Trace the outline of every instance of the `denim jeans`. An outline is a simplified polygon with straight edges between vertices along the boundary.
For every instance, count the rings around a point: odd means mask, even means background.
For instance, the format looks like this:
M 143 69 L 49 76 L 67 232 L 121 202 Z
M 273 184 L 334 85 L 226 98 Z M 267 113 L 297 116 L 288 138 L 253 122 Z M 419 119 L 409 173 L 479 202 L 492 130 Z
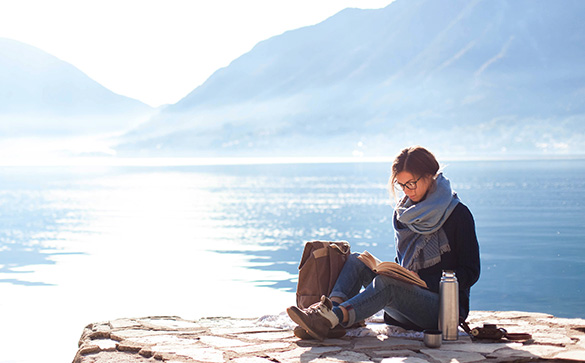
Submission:
M 330 295 L 332 297 L 339 297 L 345 301 L 341 305 L 346 309 L 349 315 L 349 321 L 344 326 L 350 326 L 371 316 L 383 310 L 398 322 L 409 325 L 414 325 L 423 329 L 434 329 L 438 328 L 439 294 L 415 285 L 396 280 L 390 277 L 376 274 L 356 257 L 360 254 L 353 253 L 348 258 Z M 366 288 L 360 292 L 362 287 Z

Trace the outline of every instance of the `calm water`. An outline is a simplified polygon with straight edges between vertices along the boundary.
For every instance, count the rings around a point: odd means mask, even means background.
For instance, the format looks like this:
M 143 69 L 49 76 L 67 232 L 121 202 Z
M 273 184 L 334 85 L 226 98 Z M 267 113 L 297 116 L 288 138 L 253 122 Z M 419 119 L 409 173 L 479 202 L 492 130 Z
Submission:
M 44 168 L 0 167 L 0 303 L 2 362 L 35 360 L 34 356 L 22 358 L 23 340 L 35 330 L 47 348 L 55 352 L 55 361 L 72 360 L 83 326 L 90 322 L 130 316 L 179 315 L 188 318 L 211 315 L 252 316 L 275 313 L 294 303 L 297 266 L 304 240 L 349 240 L 354 251 L 368 250 L 383 259 L 393 259 L 392 205 L 386 187 L 390 167 L 387 163 L 341 164 L 313 164 L 242 166 Z M 564 317 L 585 317 L 585 160 L 498 162 L 449 162 L 444 173 L 474 214 L 481 251 L 482 276 L 472 289 L 472 310 L 517 310 L 547 312 Z

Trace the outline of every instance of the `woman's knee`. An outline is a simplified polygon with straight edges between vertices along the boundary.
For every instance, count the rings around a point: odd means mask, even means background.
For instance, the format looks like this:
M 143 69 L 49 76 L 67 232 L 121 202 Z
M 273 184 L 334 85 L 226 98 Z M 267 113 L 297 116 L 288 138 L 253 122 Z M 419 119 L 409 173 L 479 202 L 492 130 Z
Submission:
M 353 263 L 351 264 L 358 263 L 363 263 L 359 258 L 359 253 L 354 252 L 350 254 L 349 253 L 348 259 L 347 257 L 346 263 Z
M 382 289 L 391 288 L 391 287 L 396 281 L 396 280 L 390 277 L 382 275 L 378 275 L 373 279 L 372 283 L 375 289 L 379 290 Z
M 391 277 L 383 275 L 376 275 L 372 281 L 372 287 L 377 291 L 386 294 L 389 304 L 391 304 L 395 294 L 400 294 L 402 289 L 404 288 L 404 283 Z

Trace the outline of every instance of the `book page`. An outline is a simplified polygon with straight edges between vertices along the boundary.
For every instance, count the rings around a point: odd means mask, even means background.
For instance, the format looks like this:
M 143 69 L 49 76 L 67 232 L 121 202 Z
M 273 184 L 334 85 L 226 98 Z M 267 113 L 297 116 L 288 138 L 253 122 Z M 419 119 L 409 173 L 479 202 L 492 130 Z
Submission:
M 395 279 L 427 288 L 426 283 L 416 275 L 405 268 L 394 262 L 382 262 L 367 251 L 364 251 L 358 258 L 368 266 L 373 271 L 379 274 L 391 277 Z

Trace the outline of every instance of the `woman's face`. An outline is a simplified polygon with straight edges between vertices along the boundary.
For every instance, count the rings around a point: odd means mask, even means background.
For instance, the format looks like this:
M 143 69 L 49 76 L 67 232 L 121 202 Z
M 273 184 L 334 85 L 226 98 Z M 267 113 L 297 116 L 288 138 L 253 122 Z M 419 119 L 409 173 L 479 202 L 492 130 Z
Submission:
M 396 175 L 396 182 L 398 186 L 412 202 L 416 203 L 421 201 L 425 196 L 431 184 L 431 178 L 427 177 L 418 177 L 406 171 L 402 171 Z

